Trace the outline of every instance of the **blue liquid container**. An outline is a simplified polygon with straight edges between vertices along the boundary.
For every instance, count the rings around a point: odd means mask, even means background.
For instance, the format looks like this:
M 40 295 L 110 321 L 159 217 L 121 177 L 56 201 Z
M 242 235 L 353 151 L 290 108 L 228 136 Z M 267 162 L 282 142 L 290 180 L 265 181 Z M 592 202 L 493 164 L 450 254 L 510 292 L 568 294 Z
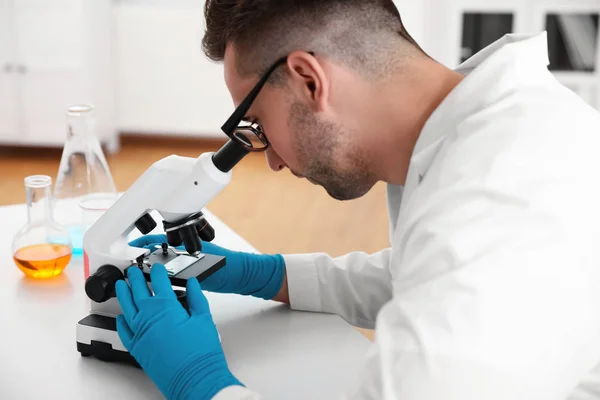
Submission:
M 84 232 L 97 217 L 101 210 L 84 206 L 90 198 L 111 196 L 116 199 L 117 191 L 99 140 L 96 134 L 96 128 L 95 111 L 92 105 L 81 104 L 70 106 L 66 111 L 66 136 L 53 194 L 54 212 L 56 222 L 67 228 L 71 240 L 73 256 L 83 256 L 82 243 Z
M 67 228 L 69 233 L 72 246 L 72 256 L 83 256 L 83 230 L 81 226 L 71 226 Z

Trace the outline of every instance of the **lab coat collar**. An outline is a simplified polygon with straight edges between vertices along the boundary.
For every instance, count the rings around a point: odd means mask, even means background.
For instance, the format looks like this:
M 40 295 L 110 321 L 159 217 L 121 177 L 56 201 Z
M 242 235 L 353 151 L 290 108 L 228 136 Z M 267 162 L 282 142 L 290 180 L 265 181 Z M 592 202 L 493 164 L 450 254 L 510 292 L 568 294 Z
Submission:
M 515 68 L 534 68 L 547 67 L 549 63 L 546 31 L 535 34 L 509 34 L 480 51 L 457 67 L 455 71 L 466 76 L 463 80 L 440 104 L 427 121 L 416 143 L 411 160 L 411 168 L 415 174 L 408 174 L 406 185 L 411 181 L 418 184 L 426 174 L 447 132 L 461 120 L 486 104 L 493 101 L 515 85 L 514 75 L 508 72 Z

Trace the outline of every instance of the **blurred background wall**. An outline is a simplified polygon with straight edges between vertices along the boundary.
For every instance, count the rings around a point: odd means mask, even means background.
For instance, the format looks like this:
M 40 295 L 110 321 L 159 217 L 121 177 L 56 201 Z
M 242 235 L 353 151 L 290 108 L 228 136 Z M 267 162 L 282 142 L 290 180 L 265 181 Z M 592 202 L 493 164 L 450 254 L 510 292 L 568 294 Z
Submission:
M 454 67 L 506 33 L 531 33 L 547 30 L 550 61 L 549 67 L 561 82 L 576 92 L 590 104 L 596 108 L 600 108 L 600 46 L 599 35 L 600 0 L 396 0 L 395 2 L 403 15 L 405 24 L 409 30 L 428 53 L 447 66 Z
M 206 60 L 200 47 L 203 29 L 202 0 L 0 0 L 0 205 L 24 202 L 23 177 L 35 173 L 56 174 L 61 148 L 65 137 L 64 112 L 67 106 L 76 103 L 94 103 L 97 109 L 98 134 L 104 146 L 118 189 L 123 191 L 157 159 L 172 154 L 196 157 L 202 152 L 217 149 L 224 139 L 218 128 L 234 108 L 224 83 L 222 66 Z M 447 66 L 454 67 L 504 34 L 548 31 L 551 69 L 561 81 L 594 107 L 600 108 L 599 35 L 600 0 L 396 0 L 409 31 L 429 54 Z M 388 245 L 384 185 L 378 184 L 370 194 L 356 201 L 342 203 L 330 199 L 323 190 L 293 177 L 287 172 L 275 174 L 268 170 L 263 155 L 252 155 L 234 171 L 234 182 L 208 207 L 263 252 L 325 251 L 337 256 L 353 250 L 376 251 Z

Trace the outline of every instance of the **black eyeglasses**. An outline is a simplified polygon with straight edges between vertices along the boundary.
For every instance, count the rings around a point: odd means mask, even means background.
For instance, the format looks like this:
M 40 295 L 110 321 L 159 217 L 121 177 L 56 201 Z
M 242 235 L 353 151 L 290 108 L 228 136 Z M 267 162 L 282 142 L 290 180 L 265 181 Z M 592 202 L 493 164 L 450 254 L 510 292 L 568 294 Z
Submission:
M 277 61 L 272 65 L 240 104 L 221 128 L 224 133 L 230 138 L 250 151 L 263 151 L 267 149 L 269 143 L 260 125 L 256 123 L 244 121 L 245 116 L 253 103 L 273 72 L 280 66 L 287 62 L 287 55 Z M 308 52 L 312 55 L 315 53 Z

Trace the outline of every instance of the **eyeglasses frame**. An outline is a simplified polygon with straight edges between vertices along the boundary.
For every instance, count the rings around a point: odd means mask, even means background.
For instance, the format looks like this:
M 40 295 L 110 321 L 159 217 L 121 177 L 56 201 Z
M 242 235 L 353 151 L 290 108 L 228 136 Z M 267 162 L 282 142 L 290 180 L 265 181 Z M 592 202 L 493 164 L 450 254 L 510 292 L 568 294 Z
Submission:
M 264 148 L 247 148 L 251 151 L 264 151 L 268 148 L 269 144 L 268 140 L 260 127 L 247 126 L 240 126 L 241 123 L 247 115 L 248 111 L 264 86 L 268 81 L 270 77 L 276 69 L 287 62 L 288 57 L 287 55 L 274 62 L 244 99 L 238 106 L 224 124 L 222 125 L 221 130 L 231 139 L 237 142 L 241 139 L 236 138 L 235 133 L 237 129 L 252 130 L 265 146 Z M 308 53 L 314 56 L 313 51 Z

